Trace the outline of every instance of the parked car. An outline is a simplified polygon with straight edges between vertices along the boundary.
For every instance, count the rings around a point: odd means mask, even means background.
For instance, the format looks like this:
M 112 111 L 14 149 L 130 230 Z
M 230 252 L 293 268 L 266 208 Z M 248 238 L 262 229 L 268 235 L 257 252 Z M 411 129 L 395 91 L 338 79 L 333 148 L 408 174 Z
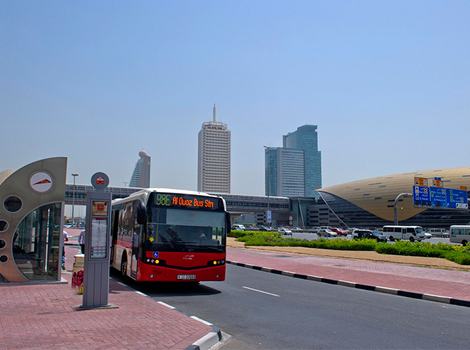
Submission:
M 272 229 L 266 226 L 262 225 L 261 227 L 260 225 L 259 231 L 272 231 Z
M 318 236 L 321 237 L 336 237 L 338 234 L 335 232 L 329 229 L 319 229 L 317 233 Z
M 342 230 L 338 228 L 331 228 L 330 230 L 335 232 L 339 235 L 346 236 L 348 235 L 348 232 L 344 230 Z
M 287 236 L 292 236 L 292 231 L 290 229 L 286 228 L 282 228 L 278 229 L 278 233 L 279 232 L 282 234 L 280 235 Z
M 361 229 L 357 229 L 353 231 L 353 237 L 355 240 L 362 239 L 374 239 L 378 242 L 387 242 L 387 237 L 383 235 L 376 231 L 367 230 Z
M 234 231 L 245 231 L 243 227 L 242 229 L 239 225 L 235 225 L 231 227 L 231 230 Z

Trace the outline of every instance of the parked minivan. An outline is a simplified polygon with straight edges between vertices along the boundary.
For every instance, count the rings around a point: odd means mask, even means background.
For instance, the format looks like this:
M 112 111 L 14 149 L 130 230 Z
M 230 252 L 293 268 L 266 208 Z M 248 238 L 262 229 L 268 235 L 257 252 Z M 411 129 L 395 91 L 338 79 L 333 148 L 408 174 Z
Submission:
M 422 226 L 406 226 L 392 225 L 383 226 L 382 234 L 387 237 L 388 237 L 391 242 L 397 239 L 405 240 L 409 240 L 411 242 L 417 241 L 419 242 L 426 238 Z
M 465 246 L 466 245 L 470 242 L 470 226 L 468 225 L 452 225 L 450 228 L 450 242 L 453 243 L 457 243 L 461 244 Z

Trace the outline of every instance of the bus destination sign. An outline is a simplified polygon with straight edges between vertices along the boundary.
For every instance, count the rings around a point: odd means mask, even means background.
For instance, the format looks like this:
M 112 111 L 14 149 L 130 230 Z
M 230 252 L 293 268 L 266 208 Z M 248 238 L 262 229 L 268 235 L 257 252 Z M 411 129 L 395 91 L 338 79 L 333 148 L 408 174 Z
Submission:
M 175 207 L 193 209 L 218 210 L 222 209 L 221 200 L 222 199 L 209 197 L 178 194 L 159 193 L 155 193 L 155 205 L 159 206 L 170 207 Z

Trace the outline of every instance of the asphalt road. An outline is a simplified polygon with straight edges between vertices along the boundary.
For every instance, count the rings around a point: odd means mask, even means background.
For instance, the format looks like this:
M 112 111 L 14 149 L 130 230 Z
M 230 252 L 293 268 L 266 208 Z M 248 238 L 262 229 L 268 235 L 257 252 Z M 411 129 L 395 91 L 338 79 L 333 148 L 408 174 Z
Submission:
M 242 349 L 467 349 L 470 342 L 470 333 L 466 330 L 470 314 L 469 308 L 437 303 L 309 281 L 228 265 L 226 282 L 206 282 L 189 287 L 182 284 L 134 284 L 133 287 L 190 315 L 196 316 L 217 325 L 221 330 L 232 336 L 222 348 L 227 350 Z

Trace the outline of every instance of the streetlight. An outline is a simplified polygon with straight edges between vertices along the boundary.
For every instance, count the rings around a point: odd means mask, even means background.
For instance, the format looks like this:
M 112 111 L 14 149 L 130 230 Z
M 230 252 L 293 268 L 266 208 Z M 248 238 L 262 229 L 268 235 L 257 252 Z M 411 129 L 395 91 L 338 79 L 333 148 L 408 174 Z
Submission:
M 270 214 L 271 216 L 270 207 L 270 171 L 269 152 L 269 148 L 271 148 L 267 146 L 263 146 L 267 151 L 267 163 L 268 169 L 267 173 L 268 181 L 268 188 L 267 192 L 268 200 L 268 204 L 267 217 L 268 215 L 267 221 L 268 223 L 272 223 L 271 222 Z
M 73 176 L 73 191 L 72 208 L 72 227 L 74 227 L 74 208 L 75 196 L 75 192 L 76 188 L 75 183 L 76 176 L 79 176 L 79 174 L 74 173 L 70 174 Z
M 401 197 L 413 197 L 413 194 L 409 193 L 400 193 L 396 198 L 394 202 L 394 225 L 398 225 L 398 219 L 397 206 L 398 202 Z

